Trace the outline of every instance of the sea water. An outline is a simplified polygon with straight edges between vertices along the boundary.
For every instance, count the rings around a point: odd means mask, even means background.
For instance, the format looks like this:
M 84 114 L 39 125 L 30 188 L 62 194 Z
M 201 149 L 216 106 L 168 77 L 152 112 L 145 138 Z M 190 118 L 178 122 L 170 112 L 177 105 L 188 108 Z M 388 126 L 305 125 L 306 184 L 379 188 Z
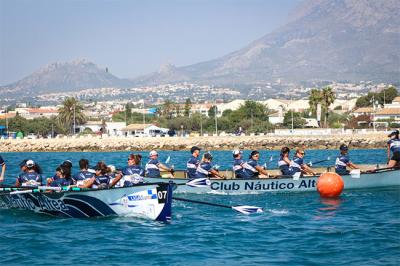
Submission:
M 188 198 L 229 205 L 252 205 L 264 207 L 265 213 L 244 215 L 229 209 L 174 201 L 172 221 L 167 223 L 120 217 L 77 219 L 54 218 L 20 210 L 0 210 L 0 265 L 44 265 L 93 264 L 104 265 L 257 265 L 398 265 L 400 260 L 400 188 L 344 191 L 339 199 L 321 199 L 316 192 L 302 193 L 271 193 L 255 195 L 228 196 L 224 195 L 179 195 Z M 1 153 L 7 164 L 6 183 L 13 183 L 18 171 L 18 163 L 24 159 L 32 159 L 40 164 L 46 176 L 52 176 L 57 165 L 67 159 L 71 160 L 76 171 L 80 158 L 88 158 L 92 166 L 101 159 L 120 168 L 125 166 L 129 152 L 93 152 L 63 153 Z M 386 151 L 381 150 L 350 150 L 350 158 L 356 164 L 386 164 Z M 190 154 L 186 152 L 160 151 L 160 161 L 164 161 L 170 156 L 169 164 L 178 169 L 183 169 Z M 313 150 L 306 153 L 305 162 L 323 160 L 330 157 L 330 161 L 322 162 L 320 166 L 332 166 L 338 151 L 324 150 Z M 222 170 L 231 168 L 232 154 L 227 151 L 213 151 L 214 161 Z M 268 163 L 269 168 L 276 168 L 279 152 L 261 151 L 260 164 Z M 145 162 L 148 153 L 142 152 Z M 245 151 L 245 158 L 251 151 Z

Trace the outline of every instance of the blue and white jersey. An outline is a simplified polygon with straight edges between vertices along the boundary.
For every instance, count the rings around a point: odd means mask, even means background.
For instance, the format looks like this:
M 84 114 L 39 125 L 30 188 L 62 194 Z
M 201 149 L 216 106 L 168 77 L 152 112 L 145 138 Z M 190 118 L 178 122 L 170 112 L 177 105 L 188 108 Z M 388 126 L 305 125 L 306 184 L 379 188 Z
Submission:
M 242 159 L 235 159 L 233 165 L 233 170 L 235 174 L 236 178 L 250 178 L 246 172 L 244 168 L 244 164 L 247 163 Z
M 387 143 L 390 147 L 390 151 L 393 153 L 398 152 L 400 152 L 400 139 L 390 139 Z
M 301 166 L 304 164 L 303 159 L 296 156 L 294 156 L 294 157 L 290 164 L 290 167 L 289 167 L 292 174 L 299 172 L 301 172 Z
M 21 173 L 18 177 L 18 181 L 21 186 L 35 186 L 42 185 L 42 176 L 39 174 L 35 172 L 23 172 L 25 173 Z
M 258 161 L 256 160 L 250 159 L 250 160 L 244 163 L 243 166 L 244 170 L 244 174 L 246 178 L 250 178 L 258 176 L 258 170 L 255 168 L 260 165 L 258 165 Z
M 79 172 L 72 177 L 73 184 L 74 182 L 75 184 L 79 181 L 83 181 L 84 180 L 89 179 L 95 176 L 95 174 L 86 170 L 83 170 Z
M 110 176 L 106 175 L 102 175 L 100 176 L 95 176 L 95 178 L 94 185 L 97 186 L 108 186 L 110 182 Z
M 341 153 L 336 159 L 335 166 L 335 170 L 337 173 L 341 173 L 346 172 L 346 169 L 347 165 L 350 161 L 348 156 L 346 155 L 342 155 Z
M 195 178 L 207 178 L 210 173 L 210 172 L 213 167 L 211 163 L 209 162 L 201 162 L 197 168 Z
M 200 161 L 197 157 L 191 156 L 187 163 L 187 173 L 189 178 L 192 179 L 196 177 L 196 170 L 200 162 Z
M 145 168 L 146 172 L 146 176 L 148 177 L 155 178 L 160 177 L 159 161 L 155 159 L 151 159 L 146 165 Z
M 72 181 L 72 180 L 64 178 L 58 178 L 58 179 L 54 181 L 49 185 L 52 187 L 62 187 L 71 185 Z
M 280 157 L 280 158 L 278 162 L 279 169 L 280 169 L 283 175 L 292 175 L 292 171 L 290 169 L 290 164 L 288 164 L 283 158 L 285 157 L 281 156 Z
M 2 166 L 6 163 L 5 162 L 1 156 L 0 157 L 0 166 Z
M 135 175 L 135 174 L 140 176 L 144 176 L 144 172 L 143 168 L 139 165 L 132 165 L 130 166 L 126 166 L 126 167 L 122 169 L 122 174 L 125 175 Z

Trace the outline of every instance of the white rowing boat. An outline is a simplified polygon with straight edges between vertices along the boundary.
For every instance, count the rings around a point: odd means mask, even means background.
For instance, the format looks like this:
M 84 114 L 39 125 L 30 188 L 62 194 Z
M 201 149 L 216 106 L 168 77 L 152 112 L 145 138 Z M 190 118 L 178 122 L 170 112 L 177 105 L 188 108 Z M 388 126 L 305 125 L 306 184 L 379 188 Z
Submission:
M 120 216 L 135 217 L 161 221 L 167 221 L 171 219 L 172 184 L 164 183 L 150 183 L 148 184 L 140 184 L 129 187 L 106 189 L 61 189 L 58 191 L 48 191 L 49 188 L 41 188 L 39 187 L 34 189 L 6 187 L 0 188 L 0 206 L 4 208 L 12 208 L 30 210 L 39 213 L 43 213 L 55 216 L 81 218 L 103 216 Z
M 299 178 L 290 176 L 277 176 L 274 178 L 239 179 L 231 178 L 232 172 L 224 171 L 227 175 L 229 179 L 215 179 L 211 178 L 209 186 L 198 186 L 182 185 L 187 183 L 189 179 L 183 178 L 184 174 L 183 171 L 176 171 L 176 176 L 181 176 L 177 178 L 145 178 L 145 182 L 162 182 L 171 181 L 177 184 L 183 184 L 176 187 L 174 193 L 189 193 L 204 194 L 208 193 L 219 194 L 252 194 L 272 192 L 295 192 L 316 191 L 316 184 L 319 176 L 308 176 Z M 346 175 L 342 176 L 344 183 L 344 189 L 358 189 L 367 188 L 390 187 L 400 186 L 400 169 L 377 169 L 370 172 L 364 172 L 357 175 Z

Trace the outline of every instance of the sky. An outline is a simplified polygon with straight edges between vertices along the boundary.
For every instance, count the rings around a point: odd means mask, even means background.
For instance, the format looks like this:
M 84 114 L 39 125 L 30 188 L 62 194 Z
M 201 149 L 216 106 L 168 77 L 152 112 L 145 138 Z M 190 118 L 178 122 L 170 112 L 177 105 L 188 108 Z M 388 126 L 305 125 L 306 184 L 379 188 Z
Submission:
M 67 62 L 78 59 L 86 59 L 102 67 L 107 67 L 111 73 L 121 78 L 132 78 L 160 70 L 161 65 L 169 63 L 179 67 L 217 58 L 244 47 L 248 44 L 281 26 L 287 21 L 289 12 L 299 4 L 302 0 L 136 0 L 129 1 L 117 0 L 0 0 L 0 85 L 6 85 L 24 78 L 47 64 L 55 62 Z

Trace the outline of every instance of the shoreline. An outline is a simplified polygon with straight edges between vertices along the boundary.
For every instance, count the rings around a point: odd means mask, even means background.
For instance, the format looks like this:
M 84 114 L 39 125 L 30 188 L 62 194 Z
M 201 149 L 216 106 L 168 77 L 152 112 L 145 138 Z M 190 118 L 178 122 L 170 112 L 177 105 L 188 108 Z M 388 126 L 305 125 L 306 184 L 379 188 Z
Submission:
M 242 149 L 249 150 L 253 149 L 264 150 L 280 150 L 282 146 L 287 146 L 291 149 L 304 146 L 307 150 L 314 149 L 337 149 L 343 143 L 348 144 L 350 149 L 386 148 L 388 138 L 386 134 L 378 133 L 368 133 L 370 134 L 332 135 L 302 135 L 277 136 L 273 135 L 269 136 L 224 136 L 180 137 L 143 137 L 139 138 L 119 137 L 71 137 L 48 139 L 12 139 L 0 140 L 0 152 L 84 152 L 107 151 L 137 151 L 160 150 L 169 150 L 173 151 L 188 150 L 193 146 L 198 146 L 205 150 L 225 150 Z

